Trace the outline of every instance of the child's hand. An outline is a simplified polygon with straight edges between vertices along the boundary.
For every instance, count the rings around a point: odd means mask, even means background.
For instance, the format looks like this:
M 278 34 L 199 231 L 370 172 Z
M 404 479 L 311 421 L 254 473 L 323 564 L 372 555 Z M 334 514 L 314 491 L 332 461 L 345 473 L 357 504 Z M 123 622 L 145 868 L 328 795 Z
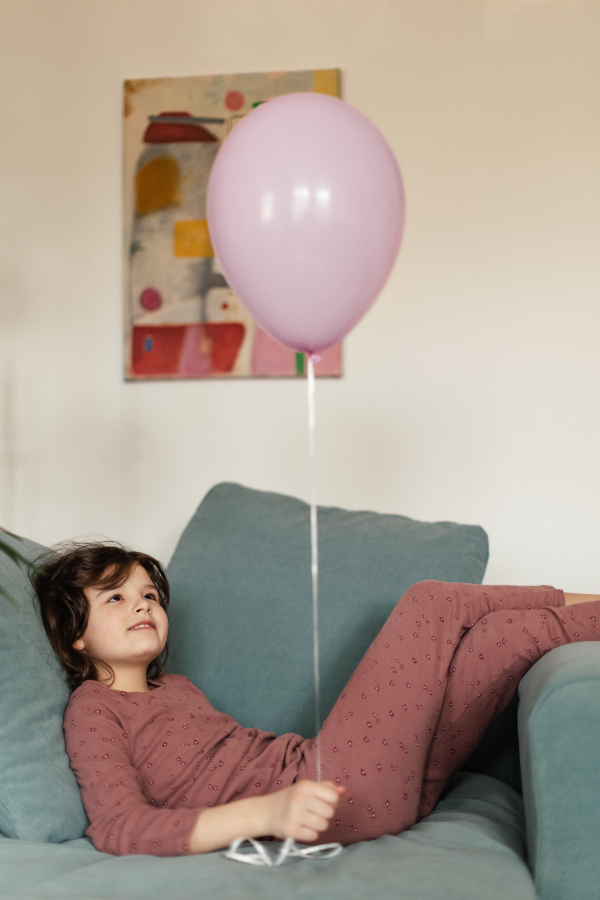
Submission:
M 188 852 L 192 854 L 210 852 L 226 846 L 238 837 L 257 837 L 268 835 L 281 839 L 290 837 L 307 843 L 316 840 L 320 832 L 325 831 L 334 812 L 341 794 L 345 792 L 345 788 L 328 781 L 319 783 L 305 779 L 273 794 L 247 798 L 202 810 L 188 839 Z
M 325 831 L 338 803 L 340 795 L 345 792 L 345 788 L 337 785 L 330 781 L 320 782 L 303 780 L 264 798 L 269 804 L 268 817 L 269 826 L 266 833 L 280 839 L 291 838 L 304 842 L 311 842 L 317 839 L 320 832 Z

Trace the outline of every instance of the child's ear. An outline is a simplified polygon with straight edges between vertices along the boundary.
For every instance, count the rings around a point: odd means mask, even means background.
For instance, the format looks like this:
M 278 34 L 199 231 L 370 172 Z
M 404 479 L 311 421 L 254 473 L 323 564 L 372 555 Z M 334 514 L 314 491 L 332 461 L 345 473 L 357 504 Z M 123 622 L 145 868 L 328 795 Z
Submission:
M 72 645 L 75 650 L 82 651 L 86 648 L 85 647 L 82 637 L 77 640 Z

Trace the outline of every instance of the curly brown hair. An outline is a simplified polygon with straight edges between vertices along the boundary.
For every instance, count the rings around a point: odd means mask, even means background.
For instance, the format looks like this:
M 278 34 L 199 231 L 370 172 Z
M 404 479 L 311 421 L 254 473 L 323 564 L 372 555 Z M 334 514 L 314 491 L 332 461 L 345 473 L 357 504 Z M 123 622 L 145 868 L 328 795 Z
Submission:
M 65 671 L 72 691 L 88 679 L 99 680 L 99 668 L 105 669 L 113 684 L 115 676 L 111 666 L 107 663 L 74 649 L 73 645 L 84 633 L 87 627 L 89 614 L 89 602 L 85 594 L 87 588 L 110 590 L 123 584 L 138 563 L 146 570 L 158 593 L 160 605 L 166 611 L 169 604 L 169 585 L 163 565 L 149 555 L 129 549 L 116 542 L 70 542 L 53 548 L 36 560 L 30 578 L 36 595 L 37 605 L 44 628 L 50 643 Z M 162 653 L 148 664 L 147 677 L 155 679 L 162 675 L 168 654 L 168 643 Z

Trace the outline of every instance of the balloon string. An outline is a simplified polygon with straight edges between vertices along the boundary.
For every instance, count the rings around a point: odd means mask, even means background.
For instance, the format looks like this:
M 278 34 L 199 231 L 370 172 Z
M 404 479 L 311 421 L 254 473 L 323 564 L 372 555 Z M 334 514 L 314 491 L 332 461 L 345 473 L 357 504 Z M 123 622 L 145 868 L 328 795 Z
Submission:
M 320 743 L 318 737 L 320 729 L 320 686 L 319 651 L 318 594 L 318 578 L 319 570 L 318 547 L 318 523 L 316 497 L 315 430 L 315 383 L 314 364 L 313 355 L 307 353 L 308 417 L 309 457 L 310 498 L 310 533 L 311 555 L 312 604 L 313 614 L 313 653 L 316 729 L 317 740 L 315 746 L 317 757 L 317 781 L 321 781 L 321 762 Z

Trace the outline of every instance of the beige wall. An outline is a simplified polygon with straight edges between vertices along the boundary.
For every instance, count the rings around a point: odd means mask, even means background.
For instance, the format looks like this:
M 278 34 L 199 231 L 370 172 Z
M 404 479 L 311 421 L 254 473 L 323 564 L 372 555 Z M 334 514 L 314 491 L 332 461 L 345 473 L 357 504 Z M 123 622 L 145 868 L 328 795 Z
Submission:
M 124 384 L 121 375 L 121 87 L 123 78 L 309 68 L 341 67 L 344 98 L 371 118 L 389 139 L 403 170 L 408 199 L 407 231 L 398 264 L 381 298 L 345 343 L 345 378 L 318 384 L 319 499 L 323 503 L 483 524 L 492 539 L 487 581 L 549 582 L 575 590 L 600 591 L 600 515 L 599 96 L 600 5 L 594 0 L 207 0 L 2 0 L 0 34 L 0 197 L 0 522 L 43 543 L 100 532 L 168 558 L 181 530 L 205 491 L 219 480 L 307 496 L 305 385 L 286 381 Z

